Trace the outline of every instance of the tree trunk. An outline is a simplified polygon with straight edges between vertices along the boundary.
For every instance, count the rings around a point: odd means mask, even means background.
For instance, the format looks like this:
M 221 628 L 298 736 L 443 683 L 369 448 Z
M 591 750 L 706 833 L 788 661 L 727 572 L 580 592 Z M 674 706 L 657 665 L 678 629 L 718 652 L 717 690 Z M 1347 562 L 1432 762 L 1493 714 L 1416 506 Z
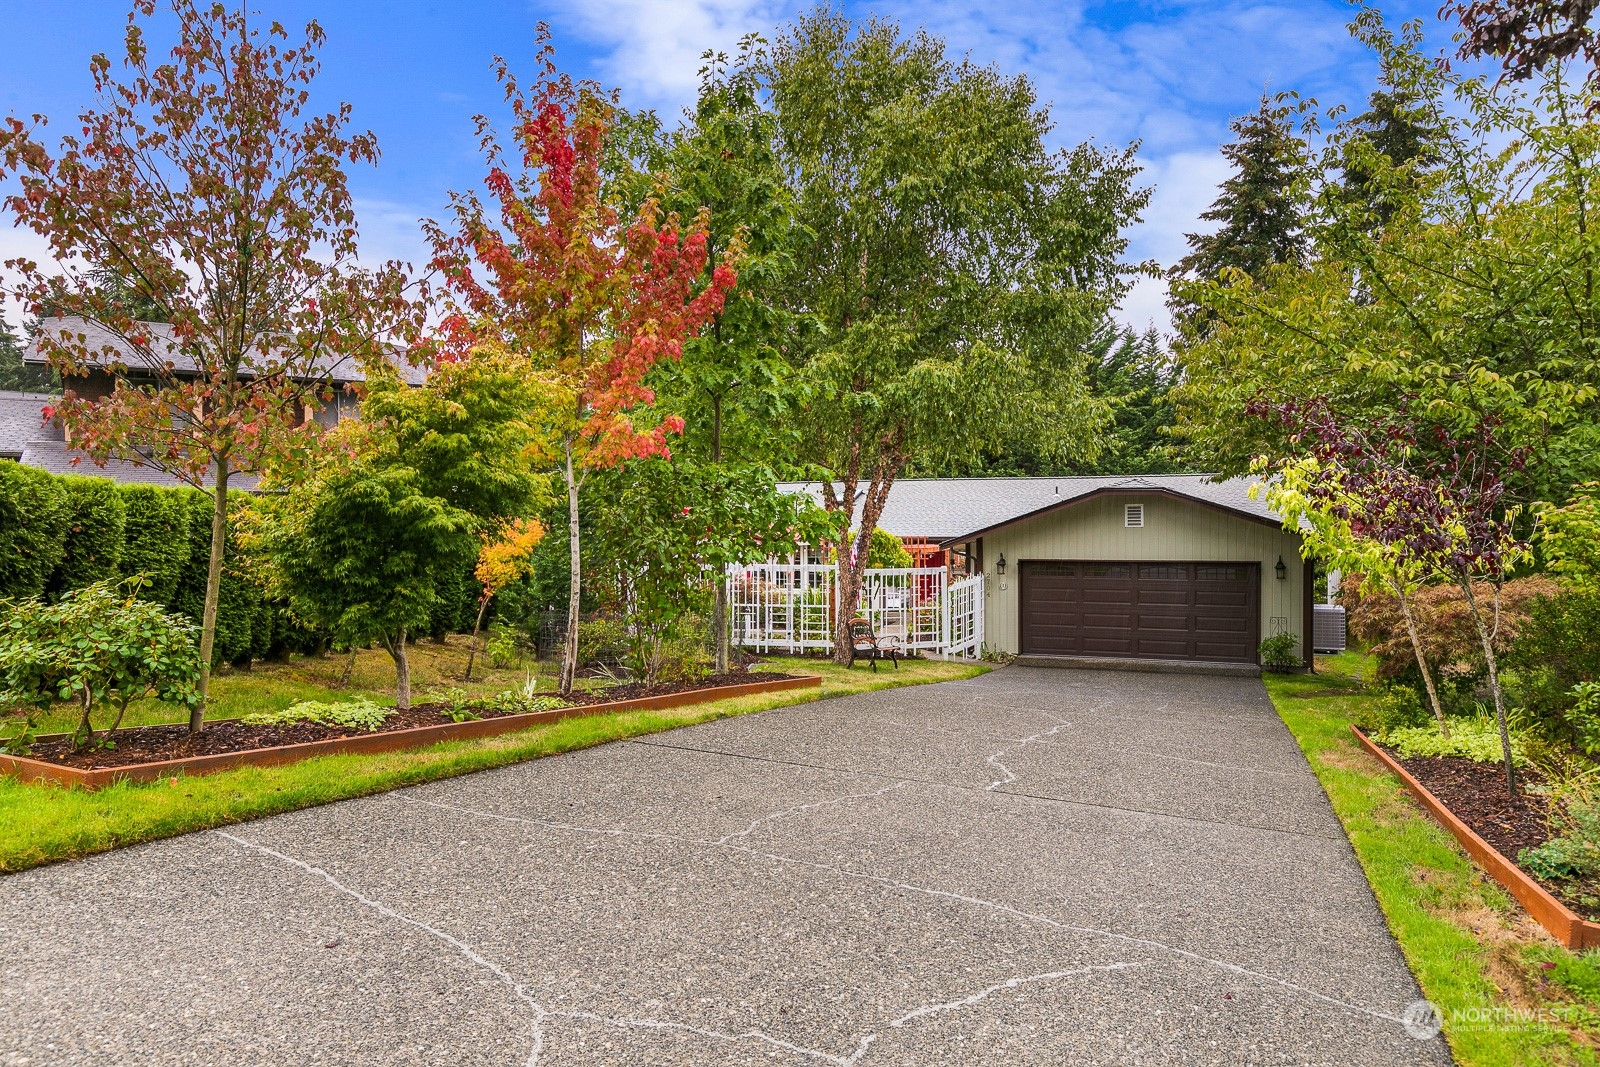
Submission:
M 386 637 L 385 642 L 396 667 L 396 709 L 402 711 L 409 710 L 411 705 L 411 693 L 408 656 L 406 644 L 407 638 L 406 627 L 401 627 L 396 641 Z
M 903 461 L 887 457 L 877 463 L 870 479 L 854 541 L 852 557 L 847 564 L 842 544 L 836 569 L 838 600 L 836 606 L 834 663 L 848 668 L 853 663 L 854 653 L 848 625 L 855 615 L 863 584 L 872 534 L 881 515 L 894 479 Z M 853 517 L 853 500 L 854 486 L 847 482 L 848 506 Z
M 1442 734 L 1447 739 L 1451 734 L 1439 699 L 1431 672 L 1428 667 L 1408 597 L 1396 588 L 1396 594 L 1431 705 Z
M 199 699 L 190 714 L 189 733 L 194 734 L 201 731 L 206 711 L 216 631 L 216 624 L 228 523 L 227 487 L 230 472 L 228 458 L 224 455 L 215 460 L 214 507 L 209 562 L 201 629 Z
M 579 531 L 579 494 L 573 460 L 571 438 L 565 442 L 565 475 L 568 493 L 569 515 L 569 579 L 570 583 L 566 638 L 560 677 L 560 694 L 566 696 L 572 692 L 578 663 L 578 634 L 581 588 L 581 575 Z
M 342 690 L 349 686 L 357 656 L 359 649 L 352 645 L 340 679 L 337 687 Z
M 463 682 L 470 682 L 472 670 L 477 649 L 477 642 L 483 619 L 490 601 L 490 595 L 486 594 L 480 598 L 480 607 L 477 615 L 469 644 L 469 655 L 463 678 Z
M 1485 624 L 1469 581 L 1461 581 L 1461 586 L 1467 599 L 1486 659 L 1486 663 L 1501 744 L 1508 794 L 1514 798 L 1517 794 L 1517 788 L 1506 714 L 1498 674 L 1497 662 L 1493 648 L 1493 636 Z M 1498 614 L 1498 593 L 1495 608 Z
M 728 672 L 730 660 L 730 641 L 728 611 L 728 595 L 726 567 L 722 567 L 714 576 L 714 592 L 712 624 L 714 640 L 714 673 L 720 675 Z M 712 462 L 720 469 L 722 460 L 721 439 L 723 393 L 717 393 L 713 395 Z M 720 344 L 720 318 L 714 327 Z
M 727 673 L 730 668 L 731 644 L 729 628 L 727 575 L 725 568 L 714 577 L 713 627 L 714 635 L 714 672 L 719 675 Z

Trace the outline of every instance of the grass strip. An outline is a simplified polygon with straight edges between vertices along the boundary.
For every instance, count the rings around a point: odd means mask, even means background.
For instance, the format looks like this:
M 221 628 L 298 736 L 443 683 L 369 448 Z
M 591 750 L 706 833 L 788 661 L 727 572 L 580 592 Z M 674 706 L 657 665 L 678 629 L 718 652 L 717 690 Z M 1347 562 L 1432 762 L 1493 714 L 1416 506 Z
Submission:
M 1438 1005 L 1445 1021 L 1445 1036 L 1458 1063 L 1472 1067 L 1594 1064 L 1600 961 L 1593 953 L 1578 955 L 1557 947 L 1509 897 L 1473 863 L 1452 836 L 1409 798 L 1396 778 L 1360 749 L 1348 730 L 1365 701 L 1376 699 L 1361 683 L 1369 661 L 1354 653 L 1318 661 L 1318 675 L 1269 675 L 1265 681 L 1276 708 L 1304 752 L 1345 829 L 1391 929 L 1426 998 Z

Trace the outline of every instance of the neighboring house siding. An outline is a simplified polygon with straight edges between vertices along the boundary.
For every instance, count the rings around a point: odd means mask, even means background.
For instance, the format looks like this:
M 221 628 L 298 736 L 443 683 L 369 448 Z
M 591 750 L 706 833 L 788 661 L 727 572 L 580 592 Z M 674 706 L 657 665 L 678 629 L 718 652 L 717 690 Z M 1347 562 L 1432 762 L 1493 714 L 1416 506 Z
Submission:
M 1260 567 L 1261 638 L 1272 636 L 1281 627 L 1301 637 L 1304 657 L 1304 569 L 1300 556 L 1300 538 L 1278 528 L 1220 510 L 1156 494 L 1113 494 L 1085 501 L 1030 520 L 1025 520 L 983 536 L 982 567 L 988 576 L 985 622 L 986 643 L 1009 653 L 1019 652 L 1020 562 L 1032 560 L 1214 562 L 1258 563 Z M 1124 526 L 1124 504 L 1143 503 L 1144 527 L 1131 529 Z M 1287 569 L 1287 579 L 1278 580 L 1273 571 L 1281 555 Z M 1004 578 L 995 574 L 995 564 L 1003 553 L 1008 567 Z

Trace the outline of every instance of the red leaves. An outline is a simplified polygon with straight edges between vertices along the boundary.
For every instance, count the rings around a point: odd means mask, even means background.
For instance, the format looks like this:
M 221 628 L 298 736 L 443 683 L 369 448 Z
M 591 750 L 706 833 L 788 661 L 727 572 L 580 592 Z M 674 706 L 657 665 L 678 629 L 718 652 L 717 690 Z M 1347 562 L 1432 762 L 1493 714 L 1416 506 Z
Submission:
M 455 231 L 428 223 L 434 258 L 454 304 L 426 348 L 439 359 L 460 359 L 478 345 L 500 346 L 526 359 L 530 372 L 560 385 L 573 399 L 573 423 L 565 431 L 583 464 L 600 468 L 628 459 L 667 455 L 666 435 L 682 431 L 682 421 L 671 417 L 648 429 L 636 428 L 631 413 L 654 402 L 644 378 L 656 363 L 681 357 L 683 342 L 719 311 L 738 276 L 729 264 L 719 264 L 698 293 L 707 263 L 708 216 L 702 213 L 687 226 L 649 202 L 632 221 L 623 222 L 602 195 L 601 165 L 614 109 L 609 97 L 593 84 L 576 82 L 556 70 L 545 33 L 538 77 L 525 94 L 502 63 L 496 69 L 517 120 L 512 129 L 524 173 L 509 173 L 491 132 L 483 134 L 489 165 L 484 183 L 497 221 L 475 195 L 452 194 Z

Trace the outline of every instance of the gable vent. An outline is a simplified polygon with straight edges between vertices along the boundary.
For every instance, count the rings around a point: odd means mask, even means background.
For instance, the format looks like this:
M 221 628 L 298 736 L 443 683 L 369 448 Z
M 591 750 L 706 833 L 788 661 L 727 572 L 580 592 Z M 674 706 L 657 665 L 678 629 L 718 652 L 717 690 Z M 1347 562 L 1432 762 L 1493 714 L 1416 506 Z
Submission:
M 1144 519 L 1144 507 L 1142 503 L 1125 505 L 1125 528 L 1143 528 L 1145 524 Z

